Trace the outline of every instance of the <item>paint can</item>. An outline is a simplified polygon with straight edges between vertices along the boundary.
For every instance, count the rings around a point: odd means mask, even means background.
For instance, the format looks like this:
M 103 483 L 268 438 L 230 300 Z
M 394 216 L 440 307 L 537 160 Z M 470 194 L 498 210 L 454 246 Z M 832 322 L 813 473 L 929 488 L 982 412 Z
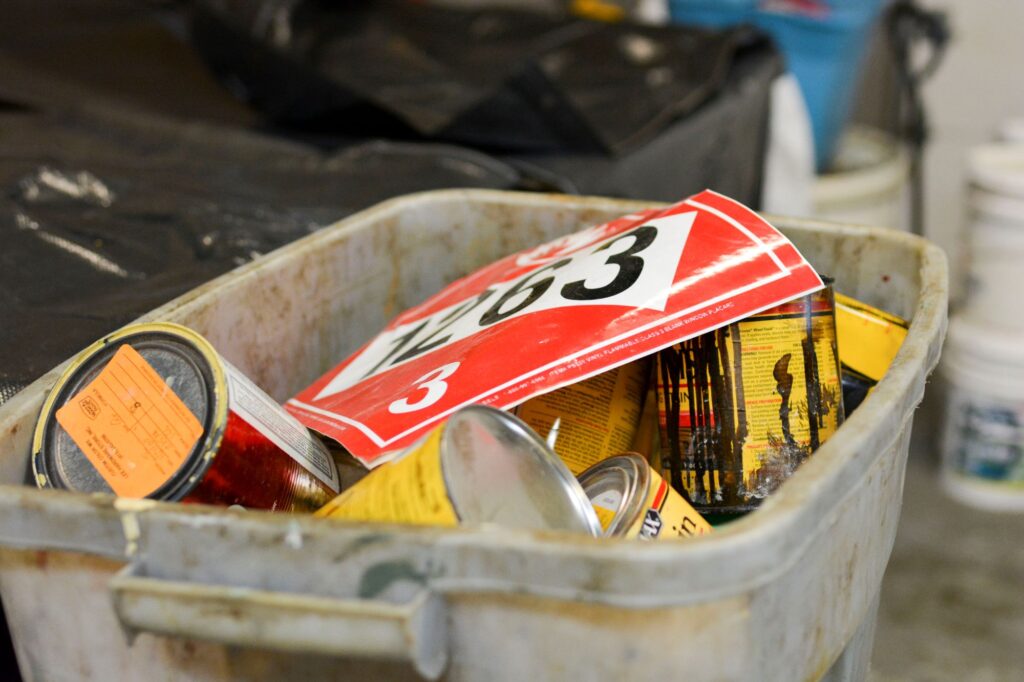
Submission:
M 659 352 L 657 370 L 662 474 L 702 512 L 738 512 L 753 509 L 782 483 L 815 449 L 837 430 L 844 417 L 836 332 L 834 295 L 830 285 L 820 291 L 783 304 Z
M 632 448 L 640 426 L 651 365 L 649 359 L 643 358 L 582 381 L 530 399 L 516 407 L 513 412 L 547 442 L 574 474 L 578 475 L 589 467 L 603 459 Z
M 683 497 L 673 490 L 664 479 L 653 470 L 643 456 L 635 453 L 625 453 L 601 461 L 580 474 L 579 481 L 595 509 L 606 537 L 657 539 L 693 537 L 710 533 L 712 528 Z
M 287 511 L 314 511 L 339 492 L 338 474 L 333 459 L 319 440 L 239 371 L 222 358 L 207 340 L 188 328 L 168 323 L 151 323 L 128 326 L 96 342 L 76 357 L 54 386 L 43 405 L 34 434 L 32 464 L 37 486 L 83 492 L 104 492 L 129 497 Z
M 516 528 L 569 531 L 594 536 L 600 535 L 600 523 L 581 486 L 562 462 L 529 427 L 513 415 L 493 408 L 474 405 L 456 411 L 447 421 L 391 461 L 380 466 L 317 512 L 316 516 L 339 519 L 446 526 L 465 524 L 492 524 Z
M 972 506 L 995 511 L 1024 511 L 1024 348 L 1019 334 L 964 317 L 957 317 L 951 321 L 940 367 L 945 390 L 945 417 L 941 442 L 943 487 L 956 499 Z

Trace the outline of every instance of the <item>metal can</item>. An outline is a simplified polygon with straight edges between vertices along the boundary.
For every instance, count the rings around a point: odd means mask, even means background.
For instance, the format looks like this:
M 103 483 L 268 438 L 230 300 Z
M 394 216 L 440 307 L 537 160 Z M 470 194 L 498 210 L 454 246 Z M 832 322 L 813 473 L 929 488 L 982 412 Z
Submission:
M 314 511 L 339 492 L 338 474 L 333 459 L 319 440 L 280 406 L 219 355 L 205 338 L 187 328 L 167 322 L 131 325 L 96 342 L 76 357 L 54 386 L 43 405 L 34 434 L 32 463 L 36 482 L 41 487 L 86 492 L 111 492 L 120 496 L 287 511 Z
M 844 417 L 832 287 L 815 292 L 659 352 L 657 370 L 662 472 L 669 476 L 673 488 L 683 493 L 700 511 L 735 512 L 754 509 L 839 427 Z
M 852 298 L 836 293 L 835 298 L 836 326 L 842 376 L 843 402 L 846 416 L 852 413 L 885 375 L 908 334 L 909 328 L 908 321 Z
M 444 423 L 393 460 L 382 465 L 317 512 L 317 516 L 340 519 L 448 526 L 490 523 L 509 527 L 568 531 L 600 536 L 600 526 L 595 512 L 579 484 L 558 457 L 521 420 L 505 412 L 484 406 L 470 406 L 457 411 Z
M 650 369 L 650 360 L 645 358 L 619 367 L 582 381 L 530 399 L 516 407 L 514 413 L 535 431 L 547 442 L 576 476 L 597 462 L 614 454 L 632 449 L 639 430 Z
M 627 453 L 603 460 L 580 475 L 579 481 L 595 509 L 606 537 L 657 539 L 703 535 L 712 532 L 712 527 L 691 505 L 651 468 L 643 456 L 635 453 Z

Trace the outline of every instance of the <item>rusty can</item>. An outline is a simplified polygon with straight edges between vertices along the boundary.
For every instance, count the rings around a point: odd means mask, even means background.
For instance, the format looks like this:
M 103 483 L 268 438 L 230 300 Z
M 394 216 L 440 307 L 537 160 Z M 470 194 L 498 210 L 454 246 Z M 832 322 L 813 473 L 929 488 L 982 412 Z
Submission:
M 511 414 L 485 406 L 470 406 L 455 412 L 446 422 L 392 460 L 380 466 L 317 512 L 317 516 L 350 520 L 405 523 L 423 525 L 494 524 L 509 527 L 577 532 L 594 536 L 601 535 L 597 516 L 578 482 L 560 460 L 529 427 Z
M 650 466 L 644 456 L 633 453 L 625 453 L 601 461 L 582 473 L 578 479 L 596 511 L 606 537 L 661 539 L 677 537 L 692 537 L 710 533 L 713 527 Z
M 339 492 L 338 474 L 333 458 L 317 438 L 219 354 L 206 339 L 190 329 L 169 322 L 132 325 L 99 340 L 75 358 L 48 395 L 38 420 L 33 439 L 33 470 L 38 486 L 84 492 L 109 492 L 118 496 L 289 511 L 314 511 Z
M 833 290 L 828 287 L 659 352 L 657 374 L 661 433 L 660 460 L 663 473 L 700 511 L 737 512 L 755 508 L 840 426 L 844 416 L 838 355 Z
M 514 413 L 541 436 L 576 476 L 602 459 L 633 448 L 640 427 L 651 364 L 649 358 L 643 358 L 582 381 L 530 399 L 515 408 Z

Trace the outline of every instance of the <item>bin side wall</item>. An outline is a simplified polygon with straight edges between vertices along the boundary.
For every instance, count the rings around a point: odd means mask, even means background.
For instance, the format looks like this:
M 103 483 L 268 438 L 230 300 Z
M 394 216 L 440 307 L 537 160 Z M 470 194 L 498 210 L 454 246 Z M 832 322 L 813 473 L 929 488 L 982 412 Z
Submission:
M 23 551 L 2 549 L 0 559 L 4 568 L 0 575 L 0 590 L 24 682 L 39 682 L 67 680 L 158 680 L 170 682 L 203 682 L 228 679 L 224 647 L 211 644 L 142 636 L 130 647 L 113 611 L 107 586 L 109 580 L 122 565 L 111 560 L 74 553 L 50 551 Z
M 901 431 L 894 434 L 887 455 L 876 459 L 863 478 L 829 511 L 826 520 L 828 530 L 820 534 L 798 564 L 783 577 L 760 591 L 752 604 L 752 627 L 758 631 L 756 660 L 763 662 L 764 669 L 757 671 L 756 678 L 768 680 L 817 679 L 827 671 L 866 618 L 874 616 L 872 609 L 895 538 L 902 500 L 903 481 L 910 434 L 909 419 Z M 797 669 L 805 671 L 801 679 L 796 676 Z
M 746 678 L 751 646 L 748 625 L 750 610 L 744 597 L 697 606 L 628 611 L 600 605 L 555 601 L 522 595 L 480 594 L 449 597 L 452 658 L 444 680 L 609 679 L 676 679 L 682 675 L 693 681 Z M 360 661 L 272 652 L 140 634 L 131 643 L 118 624 L 106 585 L 122 565 L 114 561 L 65 552 L 4 550 L 0 554 L 4 567 L 0 586 L 25 682 L 64 680 L 154 679 L 187 682 L 296 679 L 419 679 L 407 665 L 382 661 Z

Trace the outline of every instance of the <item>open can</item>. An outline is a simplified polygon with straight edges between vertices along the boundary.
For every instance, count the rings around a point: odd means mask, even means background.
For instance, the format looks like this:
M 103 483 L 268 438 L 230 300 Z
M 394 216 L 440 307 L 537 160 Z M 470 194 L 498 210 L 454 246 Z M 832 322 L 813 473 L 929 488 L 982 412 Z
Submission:
M 598 537 L 601 533 L 600 521 L 579 483 L 554 452 L 521 420 L 501 410 L 475 405 L 456 411 L 446 422 L 392 460 L 374 470 L 318 512 L 317 516 L 340 519 L 447 526 L 462 524 L 493 524 L 516 528 L 571 531 Z
M 289 511 L 314 511 L 339 492 L 338 473 L 331 455 L 317 438 L 214 350 L 210 342 L 188 328 L 168 323 L 131 325 L 98 341 L 75 358 L 48 395 L 38 420 L 33 439 L 33 472 L 37 486 L 84 492 L 105 492 L 128 497 Z
M 696 536 L 711 532 L 712 528 L 691 505 L 651 468 L 645 458 L 636 453 L 626 453 L 603 460 L 580 475 L 579 480 L 600 519 L 604 536 L 647 539 Z

